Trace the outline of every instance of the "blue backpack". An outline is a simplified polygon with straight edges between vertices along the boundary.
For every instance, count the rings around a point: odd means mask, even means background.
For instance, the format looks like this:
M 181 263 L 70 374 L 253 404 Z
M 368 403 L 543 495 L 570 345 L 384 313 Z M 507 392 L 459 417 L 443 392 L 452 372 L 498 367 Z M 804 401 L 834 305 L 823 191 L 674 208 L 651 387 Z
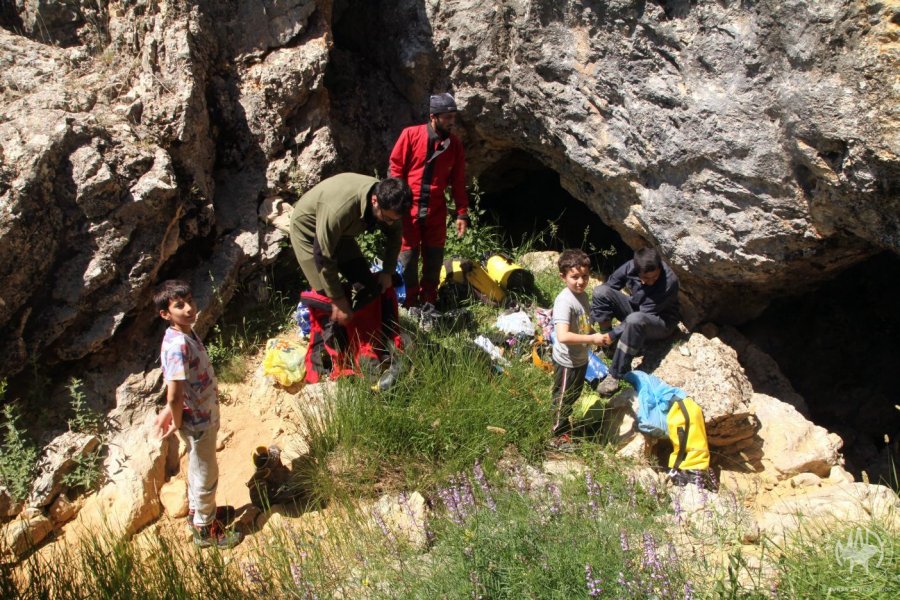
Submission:
M 656 438 L 664 438 L 668 436 L 668 415 L 674 400 L 686 398 L 686 393 L 679 388 L 671 386 L 654 376 L 640 371 L 633 370 L 624 375 L 624 379 L 634 387 L 638 394 L 639 407 L 637 413 L 638 430 L 647 435 Z

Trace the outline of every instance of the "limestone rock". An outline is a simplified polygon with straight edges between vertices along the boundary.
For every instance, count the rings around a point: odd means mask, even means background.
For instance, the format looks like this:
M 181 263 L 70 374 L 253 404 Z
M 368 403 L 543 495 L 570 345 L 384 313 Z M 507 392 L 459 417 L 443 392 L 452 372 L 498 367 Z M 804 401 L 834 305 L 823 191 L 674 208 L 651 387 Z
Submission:
M 757 425 L 750 406 L 752 388 L 733 350 L 717 338 L 710 338 L 695 332 L 684 343 L 690 352 L 687 356 L 676 348 L 670 349 L 651 373 L 667 383 L 682 389 L 701 406 L 704 415 L 708 440 L 711 447 L 731 447 L 737 442 L 750 438 L 754 435 Z M 641 369 L 646 370 L 646 366 L 642 364 Z
M 554 251 L 544 251 L 540 252 L 530 252 L 523 255 L 520 260 L 520 265 L 534 273 L 548 272 L 549 273 L 557 273 L 558 269 L 557 262 L 559 258 L 559 253 Z
M 899 249 L 897 123 L 888 110 L 899 98 L 890 74 L 896 72 L 897 54 L 888 49 L 895 38 L 894 9 L 888 4 L 817 2 L 734 4 L 698 3 L 673 12 L 671 3 L 570 3 L 551 0 L 505 5 L 458 0 L 424 4 L 425 19 L 405 20 L 391 32 L 413 46 L 423 30 L 432 32 L 435 62 L 446 66 L 463 113 L 470 172 L 477 173 L 515 153 L 526 153 L 560 175 L 562 187 L 597 213 L 633 247 L 648 241 L 661 248 L 682 280 L 687 320 L 742 320 L 757 313 L 772 295 L 796 290 L 798 281 L 810 286 L 881 248 Z M 379 26 L 396 22 L 385 16 Z M 418 62 L 402 69 L 411 74 Z
M 680 487 L 672 487 L 669 491 L 676 523 L 682 527 L 690 527 L 695 536 L 720 539 L 736 538 L 744 543 L 753 543 L 759 539 L 760 528 L 754 517 L 739 500 L 736 494 L 722 491 L 718 492 L 699 487 L 693 483 Z
M 10 495 L 6 487 L 0 485 L 0 518 L 14 517 L 22 510 L 22 503 L 14 501 Z
M 370 512 L 373 527 L 383 529 L 386 535 L 403 540 L 414 548 L 425 549 L 427 542 L 427 509 L 424 497 L 418 491 L 408 495 L 402 494 L 396 497 L 384 495 L 375 503 Z
M 828 479 L 831 482 L 839 484 L 842 483 L 854 483 L 854 476 L 841 466 L 838 465 L 831 468 Z
M 652 442 L 637 429 L 636 413 L 638 409 L 638 398 L 633 388 L 627 388 L 609 400 L 610 401 L 603 421 L 604 436 L 611 444 L 615 445 L 617 454 L 642 462 L 647 460 Z
M 583 462 L 575 458 L 552 458 L 544 461 L 541 466 L 542 473 L 547 477 L 562 480 L 572 480 L 584 474 L 586 468 Z
M 35 507 L 44 507 L 50 504 L 64 488 L 63 479 L 76 468 L 78 459 L 88 459 L 96 451 L 100 444 L 100 440 L 96 435 L 67 431 L 57 437 L 45 447 L 44 454 L 40 460 L 37 467 L 40 474 L 33 484 L 28 500 L 29 505 Z
M 187 487 L 186 482 L 182 479 L 172 479 L 164 484 L 160 490 L 159 498 L 164 512 L 172 518 L 180 518 L 186 516 L 189 510 L 187 495 Z
M 763 497 L 757 509 L 757 518 L 763 532 L 776 537 L 786 536 L 802 527 L 805 532 L 826 531 L 837 523 L 846 526 L 855 523 L 866 524 L 874 520 L 895 530 L 900 529 L 900 500 L 895 492 L 884 486 L 861 483 L 841 483 L 841 484 L 789 489 Z
M 758 433 L 762 446 L 761 460 L 767 469 L 773 469 L 779 479 L 791 477 L 803 473 L 810 473 L 823 477 L 828 477 L 833 467 L 841 465 L 843 461 L 839 453 L 842 443 L 838 436 L 808 421 L 794 407 L 763 394 L 753 394 L 751 406 L 761 424 Z
M 80 507 L 79 504 L 68 499 L 65 494 L 60 494 L 49 508 L 48 514 L 52 522 L 56 524 L 61 524 L 66 522 L 75 517 Z
M 147 376 L 132 376 L 115 391 L 120 406 L 111 416 L 124 423 L 127 417 L 129 426 L 122 429 L 109 439 L 109 452 L 104 465 L 109 481 L 95 494 L 88 497 L 74 522 L 75 528 L 87 531 L 107 531 L 114 535 L 130 535 L 157 518 L 162 513 L 158 493 L 164 482 L 166 458 L 163 449 L 169 450 L 169 444 L 157 438 L 153 428 L 155 412 L 147 406 L 142 412 L 129 406 L 148 392 L 145 387 L 153 378 L 152 374 Z
M 2 527 L 2 549 L 13 554 L 16 559 L 20 558 L 41 543 L 53 529 L 53 524 L 46 516 L 40 515 L 30 518 L 14 520 Z
M 272 49 L 279 48 L 286 45 L 308 28 L 308 20 L 316 8 L 315 0 L 291 0 L 285 1 L 265 0 L 261 2 L 239 3 L 237 20 L 241 25 L 239 32 L 238 49 L 239 53 L 263 54 Z

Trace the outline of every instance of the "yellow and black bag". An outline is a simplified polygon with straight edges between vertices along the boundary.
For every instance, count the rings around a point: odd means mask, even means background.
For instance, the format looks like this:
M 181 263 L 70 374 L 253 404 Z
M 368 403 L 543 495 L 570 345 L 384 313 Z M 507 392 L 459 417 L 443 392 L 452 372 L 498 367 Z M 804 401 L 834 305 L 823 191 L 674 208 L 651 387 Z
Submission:
M 529 292 L 533 290 L 534 286 L 534 277 L 532 273 L 514 262 L 510 257 L 502 254 L 496 254 L 485 256 L 484 261 L 485 269 L 492 280 L 496 282 L 503 290 L 517 292 Z
M 667 416 L 667 423 L 668 435 L 674 448 L 669 458 L 670 476 L 680 471 L 697 471 L 709 469 L 710 455 L 703 414 L 699 405 L 689 397 L 682 399 L 676 397 Z
M 466 286 L 473 296 L 485 303 L 492 305 L 500 305 L 507 295 L 497 282 L 493 280 L 481 264 L 466 259 L 452 258 L 444 262 L 440 274 L 440 287 L 451 286 L 457 287 Z

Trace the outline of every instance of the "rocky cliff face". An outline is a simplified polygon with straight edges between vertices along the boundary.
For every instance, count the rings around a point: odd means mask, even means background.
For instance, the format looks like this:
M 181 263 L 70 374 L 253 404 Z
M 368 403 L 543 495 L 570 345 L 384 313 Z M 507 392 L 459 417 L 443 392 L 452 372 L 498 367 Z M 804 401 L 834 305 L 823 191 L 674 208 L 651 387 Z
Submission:
M 0 10 L 0 377 L 20 373 L 31 361 L 65 373 L 65 365 L 77 365 L 91 396 L 115 411 L 149 410 L 148 398 L 158 393 L 158 373 L 153 370 L 160 329 L 149 303 L 151 285 L 168 276 L 192 279 L 201 308 L 200 333 L 216 319 L 242 276 L 275 258 L 284 236 L 266 221 L 322 176 L 343 170 L 384 172 L 388 150 L 400 127 L 421 120 L 430 90 L 452 90 L 460 102 L 471 177 L 513 153 L 525 153 L 559 174 L 562 186 L 631 244 L 656 243 L 682 278 L 689 320 L 739 321 L 757 313 L 771 297 L 810 286 L 881 249 L 899 250 L 897 75 L 899 5 L 892 2 L 826 0 L 689 2 L 510 0 L 499 2 L 412 0 L 381 2 L 346 0 L 225 1 L 113 0 L 103 2 L 23 0 Z M 128 423 L 144 422 L 129 412 Z
M 451 89 L 459 96 L 472 177 L 513 152 L 524 152 L 560 174 L 561 185 L 633 245 L 647 242 L 659 245 L 684 280 L 690 320 L 741 320 L 758 312 L 771 297 L 808 286 L 880 249 L 900 250 L 895 72 L 899 13 L 896 3 L 860 2 L 551 2 L 328 2 L 156 2 L 22 2 L 2 16 L 10 30 L 0 32 L 4 64 L 0 190 L 3 194 L 1 323 L 5 374 L 15 373 L 33 356 L 47 353 L 51 362 L 77 360 L 102 348 L 146 309 L 148 286 L 163 274 L 193 272 L 202 299 L 227 298 L 240 272 L 273 258 L 278 239 L 257 218 L 262 200 L 291 195 L 336 170 L 383 170 L 390 143 L 400 127 L 420 119 L 430 89 Z
M 891 84 L 897 65 L 898 5 L 878 2 L 636 2 L 627 0 L 607 2 L 424 2 L 424 15 L 401 47 L 417 47 L 423 30 L 431 30 L 431 46 L 405 62 L 410 79 L 418 64 L 441 64 L 437 81 L 455 89 L 464 106 L 473 175 L 514 150 L 523 150 L 560 174 L 562 186 L 589 207 L 633 245 L 645 242 L 659 245 L 683 279 L 693 318 L 739 321 L 761 310 L 769 297 L 814 284 L 879 248 L 900 249 L 897 93 Z M 403 36 L 402 21 L 394 35 Z

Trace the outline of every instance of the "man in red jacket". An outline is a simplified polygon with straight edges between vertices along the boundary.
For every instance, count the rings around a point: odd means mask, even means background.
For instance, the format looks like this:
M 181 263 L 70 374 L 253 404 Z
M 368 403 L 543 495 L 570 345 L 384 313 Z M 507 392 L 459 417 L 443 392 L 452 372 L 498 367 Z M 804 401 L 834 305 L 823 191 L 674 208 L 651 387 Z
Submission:
M 457 235 L 461 237 L 468 228 L 468 199 L 465 189 L 465 160 L 463 147 L 458 137 L 450 133 L 456 122 L 457 107 L 454 99 L 449 93 L 430 96 L 429 123 L 403 129 L 390 155 L 390 176 L 405 180 L 413 191 L 413 202 L 410 212 L 403 217 L 403 234 L 399 261 L 403 268 L 403 275 L 406 288 L 406 306 L 411 307 L 427 302 L 435 303 L 446 238 L 447 206 L 444 195 L 445 189 L 450 185 L 455 206 Z M 420 254 L 422 258 L 421 284 L 418 276 L 418 264 Z

